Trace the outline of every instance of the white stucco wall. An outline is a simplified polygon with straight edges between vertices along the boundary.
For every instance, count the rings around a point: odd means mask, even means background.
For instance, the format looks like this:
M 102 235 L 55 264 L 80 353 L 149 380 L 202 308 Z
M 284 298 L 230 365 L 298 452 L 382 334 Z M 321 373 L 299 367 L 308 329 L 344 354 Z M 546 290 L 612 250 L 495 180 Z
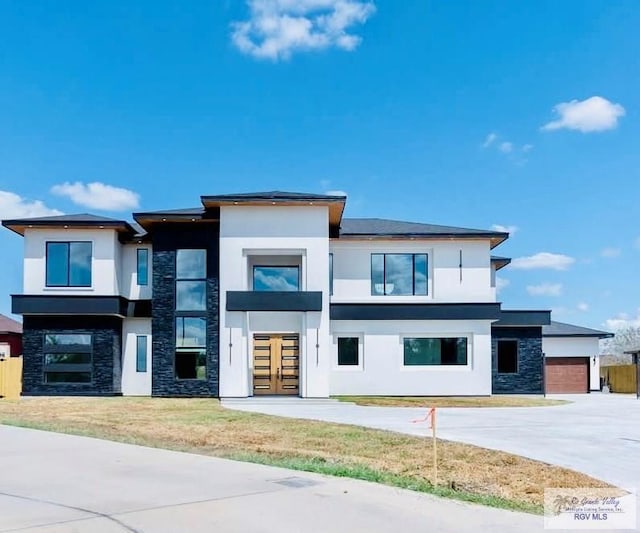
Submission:
M 333 254 L 333 293 L 331 301 L 335 303 L 346 302 L 370 302 L 385 303 L 408 302 L 494 302 L 496 296 L 491 284 L 490 248 L 488 239 L 484 241 L 403 240 L 399 241 L 347 241 L 331 240 L 330 249 Z M 428 253 L 428 296 L 383 296 L 371 294 L 371 257 L 372 253 Z M 460 276 L 460 250 L 462 250 L 462 280 Z
M 297 207 L 259 207 L 221 207 L 220 220 L 220 396 L 225 397 L 244 397 L 252 394 L 252 368 L 253 333 L 298 333 L 300 337 L 300 395 L 306 397 L 326 397 L 329 393 L 329 344 L 321 341 L 316 352 L 316 339 L 329 339 L 328 208 L 319 206 Z M 251 257 L 256 255 L 265 256 L 300 256 L 301 270 L 301 290 L 323 292 L 323 308 L 321 312 L 264 313 L 252 312 L 226 312 L 226 292 L 230 290 L 250 291 L 250 271 Z
M 120 281 L 121 295 L 131 300 L 144 299 L 151 299 L 152 295 L 152 249 L 151 245 L 145 244 L 128 244 L 122 246 L 122 252 L 118 276 Z M 148 249 L 148 285 L 138 285 L 137 276 L 137 249 Z
M 122 347 L 122 393 L 126 396 L 151 396 L 152 374 L 152 352 L 151 319 L 147 318 L 126 318 L 123 322 Z M 147 372 L 136 372 L 137 338 L 140 334 L 147 336 Z
M 332 395 L 491 395 L 491 332 L 490 321 L 483 320 L 471 321 L 333 321 L 331 325 L 331 385 L 330 390 Z M 468 364 L 464 366 L 404 366 L 403 361 L 404 356 L 403 337 L 468 337 Z M 337 362 L 337 338 L 341 336 L 358 336 L 361 340 L 360 363 L 358 367 L 338 367 Z
M 599 390 L 600 362 L 599 353 L 600 353 L 598 337 L 543 337 L 543 352 L 546 358 L 555 357 L 589 357 L 590 373 L 590 390 Z
M 116 275 L 116 267 L 119 263 L 119 252 L 120 244 L 117 237 L 117 232 L 112 229 L 87 229 L 57 228 L 53 229 L 29 228 L 24 231 L 24 264 L 23 293 L 32 295 L 41 294 L 77 294 L 100 295 L 117 295 L 119 291 Z M 46 287 L 46 242 L 61 242 L 76 241 L 87 241 L 92 242 L 92 287 Z

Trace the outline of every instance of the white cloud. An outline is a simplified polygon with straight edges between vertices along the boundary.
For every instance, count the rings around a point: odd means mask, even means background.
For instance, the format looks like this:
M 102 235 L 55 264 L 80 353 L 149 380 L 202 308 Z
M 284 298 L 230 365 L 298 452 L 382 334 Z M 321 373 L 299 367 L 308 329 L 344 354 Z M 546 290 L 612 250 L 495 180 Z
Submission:
M 619 257 L 621 254 L 621 250 L 620 248 L 610 247 L 606 247 L 608 248 L 604 248 L 601 252 L 601 256 L 607 258 L 612 258 Z
M 522 151 L 526 153 L 531 151 L 533 149 L 534 145 L 532 144 L 524 144 L 521 149 Z
M 492 132 L 488 134 L 483 144 L 482 145 L 483 148 L 487 148 L 492 145 L 497 138 L 497 134 Z
M 613 318 L 605 320 L 604 324 L 607 329 L 614 331 L 622 329 L 633 328 L 640 328 L 640 309 L 638 309 L 636 317 L 632 317 L 626 313 L 620 313 Z
M 510 280 L 500 277 L 501 276 L 496 276 L 496 292 L 499 293 L 510 284 Z
M 326 195 L 333 196 L 347 196 L 347 194 L 345 191 L 339 190 L 329 190 L 325 192 Z
M 509 225 L 493 224 L 492 229 L 498 232 L 504 232 L 508 233 L 512 235 L 516 233 L 517 232 L 519 228 L 517 226 L 513 225 Z
M 361 37 L 347 32 L 351 27 L 358 24 L 364 24 L 376 9 L 372 1 L 364 0 L 247 0 L 250 14 L 248 20 L 233 22 L 231 37 L 233 44 L 242 52 L 257 58 L 274 60 L 287 59 L 295 52 L 337 48 L 348 51 L 354 50 L 361 43 Z
M 526 270 L 537 269 L 567 270 L 575 261 L 575 258 L 562 254 L 558 254 L 546 252 L 541 252 L 530 256 L 522 257 L 514 259 L 511 263 L 511 268 Z
M 512 152 L 513 148 L 513 143 L 506 141 L 499 143 L 498 149 L 502 152 L 504 153 L 508 153 Z
M 541 129 L 547 131 L 562 129 L 578 130 L 584 133 L 602 131 L 613 129 L 617 127 L 618 119 L 624 116 L 626 112 L 623 106 L 619 104 L 615 104 L 599 96 L 594 96 L 582 101 L 574 100 L 568 102 L 560 103 L 554 106 L 554 110 L 560 117 L 558 120 L 552 121 L 544 125 Z
M 531 295 L 536 296 L 560 296 L 562 293 L 563 287 L 561 283 L 542 283 L 538 285 L 531 285 L 526 287 L 527 292 Z
M 585 302 L 581 302 L 577 304 L 577 309 L 580 311 L 584 312 L 588 311 L 590 307 L 588 306 L 590 305 Z
M 60 215 L 64 213 L 59 210 L 47 207 L 41 200 L 28 200 L 12 192 L 0 190 L 0 219 L 28 218 Z
M 139 207 L 139 195 L 131 190 L 112 186 L 98 182 L 85 184 L 81 182 L 70 183 L 65 181 L 65 183 L 53 186 L 51 192 L 56 195 L 68 197 L 75 204 L 93 209 L 112 211 L 122 211 Z

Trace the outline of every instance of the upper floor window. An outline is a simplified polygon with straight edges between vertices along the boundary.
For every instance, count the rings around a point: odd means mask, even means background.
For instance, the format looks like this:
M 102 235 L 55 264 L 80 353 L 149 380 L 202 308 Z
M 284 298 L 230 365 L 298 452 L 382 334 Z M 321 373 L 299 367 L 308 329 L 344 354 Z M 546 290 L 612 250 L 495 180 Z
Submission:
M 300 291 L 300 285 L 299 266 L 253 266 L 253 291 Z
M 329 253 L 329 277 L 330 291 L 330 295 L 333 295 L 333 253 Z
M 46 242 L 46 285 L 49 287 L 90 287 L 92 282 L 92 274 L 91 270 L 92 256 L 92 242 Z
M 176 310 L 181 311 L 195 311 L 206 310 L 206 250 L 196 249 L 182 249 L 177 251 L 176 258 Z
M 137 249 L 137 285 L 144 286 L 148 285 L 148 260 L 149 250 L 145 248 Z
M 428 266 L 427 254 L 392 254 L 371 254 L 371 295 L 396 295 L 400 296 L 411 295 L 427 295 Z

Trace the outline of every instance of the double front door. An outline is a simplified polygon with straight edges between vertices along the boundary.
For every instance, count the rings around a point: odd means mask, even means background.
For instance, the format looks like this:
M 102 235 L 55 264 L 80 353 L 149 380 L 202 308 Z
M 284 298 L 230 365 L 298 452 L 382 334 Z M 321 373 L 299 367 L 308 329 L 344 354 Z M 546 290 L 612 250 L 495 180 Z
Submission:
M 253 340 L 253 395 L 299 395 L 299 336 L 295 334 L 255 334 Z

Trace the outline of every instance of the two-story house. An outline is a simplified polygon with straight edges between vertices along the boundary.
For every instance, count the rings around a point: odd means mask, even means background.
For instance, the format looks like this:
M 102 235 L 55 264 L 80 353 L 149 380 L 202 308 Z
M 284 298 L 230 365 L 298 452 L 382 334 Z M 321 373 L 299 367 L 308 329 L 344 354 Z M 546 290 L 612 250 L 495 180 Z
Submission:
M 496 297 L 495 272 L 509 264 L 509 258 L 492 256 L 492 250 L 508 238 L 507 233 L 377 219 L 343 219 L 346 196 L 271 192 L 201 197 L 200 208 L 134 213 L 133 222 L 83 214 L 3 221 L 3 225 L 24 237 L 24 293 L 12 296 L 13 313 L 23 314 L 24 394 L 133 395 L 243 397 L 266 393 L 319 397 L 334 395 L 488 395 L 494 392 L 543 392 L 542 326 L 550 323 L 549 311 L 503 311 Z

